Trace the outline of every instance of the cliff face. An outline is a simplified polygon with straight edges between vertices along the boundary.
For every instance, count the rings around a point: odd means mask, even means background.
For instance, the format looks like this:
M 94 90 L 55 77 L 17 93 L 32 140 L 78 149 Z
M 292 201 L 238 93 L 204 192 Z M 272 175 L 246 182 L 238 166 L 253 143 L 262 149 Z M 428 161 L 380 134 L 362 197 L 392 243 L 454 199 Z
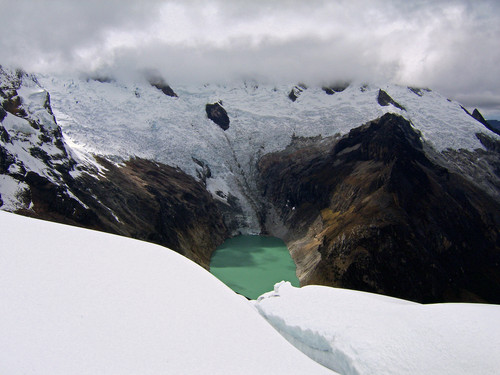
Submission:
M 466 300 L 500 302 L 500 205 L 497 201 L 464 178 L 439 165 L 425 154 L 419 135 L 403 117 L 387 113 L 379 119 L 355 129 L 340 139 L 323 140 L 323 149 L 291 144 L 285 151 L 264 156 L 259 163 L 262 193 L 272 207 L 266 214 L 265 225 L 271 233 L 281 231 L 287 241 L 298 267 L 298 273 L 302 284 L 322 284 L 376 292 L 423 302 Z

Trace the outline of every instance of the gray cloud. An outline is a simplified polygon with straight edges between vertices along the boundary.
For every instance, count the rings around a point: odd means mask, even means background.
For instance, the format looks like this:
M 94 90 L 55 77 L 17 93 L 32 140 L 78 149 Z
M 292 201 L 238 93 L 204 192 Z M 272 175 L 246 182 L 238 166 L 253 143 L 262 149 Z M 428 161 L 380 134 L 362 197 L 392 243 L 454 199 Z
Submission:
M 485 114 L 500 118 L 500 85 L 498 36 L 500 32 L 500 4 L 496 1 L 439 0 L 435 1 L 369 0 L 334 1 L 318 0 L 245 1 L 241 0 L 127 1 L 0 1 L 0 7 L 4 16 L 1 26 L 0 63 L 21 66 L 30 71 L 95 70 L 115 70 L 123 71 L 156 67 L 170 82 L 224 80 L 254 78 L 259 80 L 320 83 L 340 79 L 356 79 L 394 82 L 431 87 L 455 99 L 462 99 L 466 105 L 479 107 Z

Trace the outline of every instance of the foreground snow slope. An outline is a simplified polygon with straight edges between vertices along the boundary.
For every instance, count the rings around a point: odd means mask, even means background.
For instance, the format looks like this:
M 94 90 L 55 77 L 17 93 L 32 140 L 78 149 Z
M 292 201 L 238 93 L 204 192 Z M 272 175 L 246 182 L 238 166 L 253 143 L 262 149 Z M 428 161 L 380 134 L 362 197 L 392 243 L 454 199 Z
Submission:
M 8 374 L 324 374 L 332 373 L 294 348 L 260 317 L 250 303 L 230 290 L 205 270 L 183 257 L 162 247 L 117 236 L 32 219 L 0 211 L 1 242 L 0 257 L 0 373 Z M 253 303 L 259 312 L 292 343 L 315 360 L 342 374 L 497 374 L 500 366 L 500 305 L 448 304 L 423 305 L 374 294 L 317 286 L 294 288 L 288 283 L 282 283 Z
M 472 304 L 438 304 L 424 305 L 384 296 L 361 292 L 319 286 L 293 287 L 287 282 L 275 285 L 275 291 L 261 296 L 255 305 L 264 317 L 292 343 L 322 364 L 342 374 L 454 374 L 498 374 L 500 367 L 500 305 Z
M 199 266 L 174 252 L 158 246 L 117 236 L 31 219 L 0 211 L 1 244 L 0 253 L 0 373 L 12 375 L 23 374 L 239 374 L 332 374 L 329 370 L 315 363 L 284 340 L 248 303 Z

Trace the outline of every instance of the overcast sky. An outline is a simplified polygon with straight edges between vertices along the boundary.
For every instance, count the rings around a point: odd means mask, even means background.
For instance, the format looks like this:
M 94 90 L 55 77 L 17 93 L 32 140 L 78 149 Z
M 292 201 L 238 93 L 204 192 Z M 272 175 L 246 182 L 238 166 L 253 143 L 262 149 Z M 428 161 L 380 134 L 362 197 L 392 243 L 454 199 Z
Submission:
M 1 17 L 0 64 L 20 66 L 29 71 L 114 71 L 125 72 L 145 68 L 157 68 L 171 84 L 192 81 L 199 82 L 255 79 L 259 81 L 318 84 L 353 79 L 380 82 L 390 82 L 429 87 L 461 102 L 471 109 L 476 106 L 489 118 L 500 118 L 500 0 L 431 0 L 427 1 L 391 0 L 212 0 L 157 1 L 105 0 L 44 1 L 36 0 L 0 0 Z

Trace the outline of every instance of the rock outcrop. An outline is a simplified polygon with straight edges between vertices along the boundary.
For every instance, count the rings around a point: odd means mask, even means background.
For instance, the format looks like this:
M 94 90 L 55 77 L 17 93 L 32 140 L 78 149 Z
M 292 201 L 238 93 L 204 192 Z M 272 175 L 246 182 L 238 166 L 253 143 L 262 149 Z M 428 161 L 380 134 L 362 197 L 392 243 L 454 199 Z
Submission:
M 264 156 L 259 163 L 263 196 L 272 207 L 266 211 L 264 224 L 272 234 L 280 229 L 298 266 L 298 274 L 302 284 L 322 284 L 375 292 L 423 302 L 450 301 L 458 300 L 500 302 L 500 203 L 467 180 L 437 164 L 425 154 L 419 135 L 407 120 L 394 114 L 387 114 L 379 119 L 352 130 L 346 137 L 321 141 L 323 146 L 309 147 L 291 146 L 284 151 Z
M 346 82 L 340 82 L 335 84 L 327 86 L 323 86 L 322 89 L 325 93 L 329 95 L 333 95 L 336 93 L 344 91 L 348 86 L 349 88 L 350 83 Z
M 403 106 L 398 103 L 388 94 L 384 90 L 380 89 L 377 98 L 377 102 L 382 106 L 387 106 L 391 104 L 392 105 L 397 108 L 402 110 L 406 110 Z
M 477 108 L 473 110 L 473 112 L 472 113 L 468 111 L 465 107 L 461 106 L 460 106 L 466 113 L 477 121 L 484 125 L 486 128 L 495 133 L 500 135 L 500 130 L 491 125 L 482 115 Z
M 301 83 L 292 88 L 288 95 L 288 98 L 293 102 L 294 102 L 299 98 L 303 91 L 307 89 L 307 87 L 305 84 Z
M 220 101 L 215 103 L 210 104 L 206 104 L 206 108 L 207 117 L 215 123 L 224 130 L 228 129 L 230 124 L 230 120 L 226 111 L 223 107 Z
M 156 71 L 146 71 L 145 74 L 148 81 L 151 85 L 161 91 L 166 95 L 172 97 L 178 97 L 178 96 L 170 86 L 160 74 Z
M 408 86 L 408 90 L 409 90 L 418 96 L 421 97 L 423 96 L 425 92 L 431 92 L 431 90 L 427 88 L 409 87 Z
M 490 126 L 486 120 L 484 118 L 477 108 L 473 110 L 473 112 L 471 116 L 478 121 L 484 125 L 489 128 Z
M 493 132 L 500 135 L 500 131 L 490 124 L 482 115 L 479 111 L 478 109 L 474 109 L 471 115 L 472 117 L 481 123 L 487 128 Z

